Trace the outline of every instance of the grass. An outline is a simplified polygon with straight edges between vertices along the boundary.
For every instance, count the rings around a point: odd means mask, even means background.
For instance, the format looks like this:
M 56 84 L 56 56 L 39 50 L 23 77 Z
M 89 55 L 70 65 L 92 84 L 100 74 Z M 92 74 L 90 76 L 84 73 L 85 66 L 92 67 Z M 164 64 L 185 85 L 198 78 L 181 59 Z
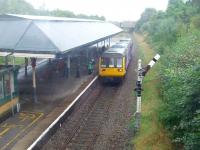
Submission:
M 142 94 L 142 109 L 141 126 L 140 130 L 137 134 L 132 141 L 133 145 L 136 150 L 169 150 L 173 149 L 172 143 L 168 137 L 168 134 L 162 126 L 158 119 L 158 109 L 162 102 L 160 97 L 159 94 L 159 87 L 160 83 L 158 73 L 157 75 L 158 68 L 159 70 L 159 65 L 155 64 L 155 66 L 149 71 L 144 79 L 143 83 L 143 87 L 144 91 Z M 154 52 L 144 40 L 144 37 L 138 34 L 134 34 L 134 39 L 136 40 L 137 44 L 137 49 L 139 56 L 140 59 L 142 59 L 142 63 L 145 67 L 149 62 L 152 58 L 153 58 L 155 54 Z
M 24 58 L 15 58 L 15 63 L 16 65 L 20 65 L 24 64 Z M 0 57 L 0 65 L 4 65 L 5 64 L 4 59 L 4 57 Z M 8 58 L 9 60 L 9 64 L 12 64 L 12 58 Z

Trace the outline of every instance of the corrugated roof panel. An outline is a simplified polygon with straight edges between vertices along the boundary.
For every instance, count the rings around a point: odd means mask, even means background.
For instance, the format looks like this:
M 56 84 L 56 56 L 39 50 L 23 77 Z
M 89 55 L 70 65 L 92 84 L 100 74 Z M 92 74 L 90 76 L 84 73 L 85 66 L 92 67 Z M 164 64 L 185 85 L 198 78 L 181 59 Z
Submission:
M 0 34 L 1 38 L 0 43 L 0 51 L 9 51 L 10 48 L 15 52 L 20 53 L 18 52 L 29 53 L 41 53 L 39 54 L 45 53 L 54 54 L 60 52 L 66 52 L 74 48 L 78 48 L 78 47 L 86 45 L 93 44 L 98 41 L 102 40 L 118 33 L 122 31 L 120 28 L 110 23 L 105 22 L 101 21 L 82 19 L 82 20 L 74 18 L 67 18 L 36 16 L 12 15 L 0 15 Z
M 21 37 L 22 36 L 29 25 L 31 21 L 0 21 L 0 38 L 1 36 L 0 45 L 0 49 L 14 49 L 15 47 L 15 46 Z
M 5 21 L 13 20 L 17 21 L 18 20 L 28 20 L 23 18 L 22 18 L 10 15 L 6 14 L 1 14 L 0 17 L 0 21 L 5 20 L 3 21 L 7 20 Z
M 15 52 L 25 52 L 25 51 L 38 53 L 39 52 L 51 53 L 55 53 L 59 51 L 59 50 L 45 34 L 33 23 L 32 23 L 28 29 L 24 34 L 18 43 L 15 48 Z
M 13 17 L 26 19 L 33 20 L 49 21 L 73 21 L 77 22 L 75 21 L 80 22 L 102 22 L 104 21 L 89 19 L 74 18 L 60 17 L 46 16 L 42 16 L 26 15 L 11 14 L 7 14 L 8 17 Z
M 53 22 L 40 22 L 34 21 L 35 23 L 49 38 L 62 52 L 83 45 L 112 35 L 121 32 L 122 30 L 116 26 L 110 23 L 101 22 L 59 22 L 61 23 Z
M 41 54 L 27 53 L 13 53 L 13 56 L 18 57 L 22 57 L 22 58 L 26 57 L 30 57 L 41 58 L 45 58 L 45 59 L 49 58 L 53 58 L 57 57 L 53 54 Z

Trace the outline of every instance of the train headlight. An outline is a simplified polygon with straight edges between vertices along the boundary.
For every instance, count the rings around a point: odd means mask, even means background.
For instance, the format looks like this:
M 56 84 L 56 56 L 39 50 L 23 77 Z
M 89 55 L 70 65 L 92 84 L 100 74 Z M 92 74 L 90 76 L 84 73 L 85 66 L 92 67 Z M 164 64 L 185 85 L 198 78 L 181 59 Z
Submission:
M 124 70 L 122 69 L 118 69 L 119 72 L 122 72 Z

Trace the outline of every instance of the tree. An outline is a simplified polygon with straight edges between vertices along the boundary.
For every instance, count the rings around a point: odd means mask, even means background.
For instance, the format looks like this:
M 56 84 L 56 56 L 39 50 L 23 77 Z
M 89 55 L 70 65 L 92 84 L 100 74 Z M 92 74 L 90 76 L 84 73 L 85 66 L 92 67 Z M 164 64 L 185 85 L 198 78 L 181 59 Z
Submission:
M 35 10 L 32 5 L 23 0 L 0 0 L 0 13 L 8 13 L 23 14 L 31 14 L 35 13 Z
M 147 39 L 155 50 L 162 54 L 161 66 L 161 71 L 160 73 L 162 85 L 161 93 L 162 99 L 164 104 L 161 107 L 159 115 L 162 123 L 171 133 L 172 140 L 178 145 L 187 150 L 195 150 L 199 149 L 200 145 L 200 92 L 200 54 L 199 47 L 200 43 L 199 38 L 200 40 L 200 0 L 192 0 L 185 2 L 181 0 L 170 0 L 166 12 L 157 12 L 152 15 L 146 15 L 145 11 L 137 23 L 138 30 L 147 33 Z
M 144 24 L 149 22 L 152 18 L 155 14 L 156 16 L 157 11 L 153 8 L 149 8 L 145 9 L 145 10 L 142 14 L 140 20 L 136 23 L 135 27 L 136 31 L 139 31 Z
M 73 12 L 64 10 L 56 9 L 57 10 L 53 10 L 50 14 L 53 16 L 62 17 L 68 17 L 72 18 L 76 16 L 75 15 Z
M 0 14 L 7 13 L 16 14 L 33 15 L 53 16 L 60 17 L 78 18 L 93 19 L 101 20 L 105 20 L 105 17 L 103 16 L 94 15 L 88 16 L 83 14 L 77 15 L 70 11 L 57 9 L 52 11 L 46 10 L 44 5 L 38 9 L 34 9 L 34 7 L 30 4 L 24 0 L 0 0 Z

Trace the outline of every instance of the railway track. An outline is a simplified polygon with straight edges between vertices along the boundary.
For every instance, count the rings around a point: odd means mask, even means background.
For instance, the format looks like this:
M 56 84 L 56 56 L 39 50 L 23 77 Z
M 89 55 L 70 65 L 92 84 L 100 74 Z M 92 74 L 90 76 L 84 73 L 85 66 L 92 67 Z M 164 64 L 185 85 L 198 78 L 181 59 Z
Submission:
M 112 86 L 104 87 L 102 87 L 99 83 L 92 92 L 92 94 L 89 94 L 87 98 L 85 99 L 84 104 L 81 105 L 79 109 L 76 110 L 76 113 L 72 114 L 62 125 L 62 129 L 61 127 L 49 140 L 42 148 L 47 150 L 52 149 L 92 149 L 94 148 L 94 144 L 97 139 L 100 134 L 101 136 L 101 129 L 104 123 L 108 119 L 108 115 L 110 108 L 112 105 L 115 98 L 113 97 L 119 88 L 118 86 L 116 87 Z
M 126 97 L 124 95 L 119 96 L 122 87 L 121 85 L 115 86 L 102 86 L 98 82 L 94 89 L 88 89 L 90 90 L 87 95 L 83 98 L 81 103 L 78 104 L 74 109 L 72 113 L 68 116 L 64 122 L 60 123 L 60 126 L 53 131 L 53 135 L 49 134 L 45 141 L 44 141 L 34 148 L 32 149 L 55 150 L 55 149 L 62 150 L 80 150 L 101 149 L 101 146 L 107 147 L 103 149 L 122 149 L 126 146 L 127 140 L 126 142 L 127 137 L 124 136 L 124 127 L 123 125 L 125 121 L 123 118 L 122 111 L 122 109 L 129 106 L 122 106 L 125 104 L 117 104 L 119 99 L 123 99 L 120 97 Z M 105 138 L 104 135 L 108 133 L 112 134 Z M 116 110 L 120 112 L 113 111 L 113 108 L 119 110 Z M 127 114 L 130 112 L 127 108 Z M 112 119 L 111 117 L 114 113 L 114 117 Z M 118 118 L 121 114 L 121 118 Z
M 96 102 L 82 124 L 81 123 L 80 129 L 70 142 L 70 143 L 67 144 L 67 148 L 70 149 L 93 149 L 94 143 L 96 142 L 97 138 L 101 133 L 101 129 L 103 124 L 105 123 L 108 118 L 108 116 L 109 110 L 112 104 L 112 100 L 113 96 L 117 89 L 116 87 L 112 87 L 111 89 L 107 88 L 106 87 L 97 99 Z
M 129 127 L 129 122 L 135 110 L 133 110 L 135 103 L 132 93 L 133 92 L 134 84 L 136 80 L 134 75 L 133 75 L 136 64 L 136 62 L 134 58 L 129 67 L 126 78 L 121 85 L 101 85 L 96 79 L 95 84 L 90 85 L 92 86 L 86 89 L 81 93 L 84 95 L 76 97 L 76 102 L 68 108 L 63 112 L 62 121 L 55 120 L 56 123 L 51 123 L 56 126 L 55 128 L 51 124 L 51 129 L 47 129 L 46 133 L 44 133 L 28 148 L 31 149 L 56 150 L 54 149 L 63 150 L 83 150 L 98 149 L 105 150 L 109 149 L 122 150 L 127 149 L 130 136 Z

